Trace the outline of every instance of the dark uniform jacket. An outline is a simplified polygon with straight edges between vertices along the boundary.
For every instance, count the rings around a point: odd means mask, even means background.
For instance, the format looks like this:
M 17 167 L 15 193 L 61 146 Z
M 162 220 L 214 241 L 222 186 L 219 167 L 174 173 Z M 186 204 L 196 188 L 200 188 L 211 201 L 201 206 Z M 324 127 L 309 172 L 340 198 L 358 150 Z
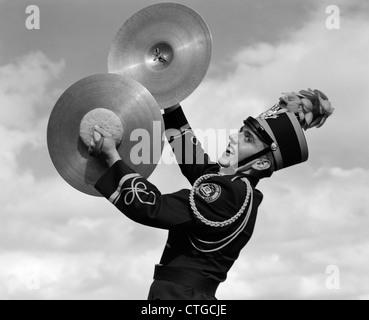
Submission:
M 211 162 L 196 139 L 183 113 L 182 107 L 164 116 L 167 135 L 183 174 L 192 185 L 197 184 L 192 190 L 183 190 L 170 194 L 163 195 L 154 185 L 134 171 L 122 161 L 118 161 L 96 184 L 96 189 L 129 218 L 141 224 L 156 228 L 169 230 L 169 235 L 160 264 L 156 268 L 155 279 L 170 282 L 189 287 L 210 297 L 214 297 L 219 283 L 225 281 L 229 270 L 252 235 L 257 215 L 257 209 L 263 198 L 262 193 L 255 188 L 258 181 L 244 174 L 228 175 L 219 175 L 219 165 Z M 175 294 L 163 297 L 176 299 Z

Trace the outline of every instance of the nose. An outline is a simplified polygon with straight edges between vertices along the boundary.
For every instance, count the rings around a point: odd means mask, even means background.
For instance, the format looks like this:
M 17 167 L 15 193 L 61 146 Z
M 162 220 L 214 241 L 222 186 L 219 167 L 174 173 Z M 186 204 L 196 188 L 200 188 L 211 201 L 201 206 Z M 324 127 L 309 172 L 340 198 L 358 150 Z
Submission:
M 236 144 L 238 143 L 238 134 L 236 133 L 232 134 L 229 136 L 229 138 L 231 142 L 231 143 Z

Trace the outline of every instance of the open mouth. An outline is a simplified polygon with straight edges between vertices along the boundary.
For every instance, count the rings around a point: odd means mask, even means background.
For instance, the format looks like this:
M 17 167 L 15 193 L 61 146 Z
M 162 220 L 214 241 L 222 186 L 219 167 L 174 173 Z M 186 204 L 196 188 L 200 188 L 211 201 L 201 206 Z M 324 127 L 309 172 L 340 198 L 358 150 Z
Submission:
M 229 155 L 235 155 L 235 153 L 234 149 L 230 146 L 229 145 L 226 151 L 226 154 Z

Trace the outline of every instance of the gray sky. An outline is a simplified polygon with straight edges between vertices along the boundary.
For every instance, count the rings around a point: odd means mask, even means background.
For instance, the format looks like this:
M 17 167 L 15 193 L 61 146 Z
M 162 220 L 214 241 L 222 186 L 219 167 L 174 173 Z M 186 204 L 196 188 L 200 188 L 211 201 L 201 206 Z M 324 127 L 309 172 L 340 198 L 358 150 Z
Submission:
M 341 11 L 340 30 L 327 30 L 326 25 L 328 1 L 310 1 L 274 0 L 242 1 L 198 0 L 178 2 L 189 6 L 201 14 L 210 27 L 213 36 L 214 50 L 209 72 L 200 87 L 182 103 L 193 129 L 236 130 L 247 115 L 256 116 L 275 103 L 283 92 L 296 91 L 310 87 L 320 89 L 328 95 L 337 112 L 322 129 L 306 132 L 310 148 L 310 159 L 308 163 L 281 172 L 258 185 L 266 197 L 260 208 L 254 236 L 231 271 L 227 282 L 220 287 L 218 297 L 224 299 L 369 299 L 367 267 L 369 263 L 368 216 L 369 173 L 367 139 L 369 64 L 369 5 L 361 1 L 334 1 Z M 28 30 L 25 26 L 27 1 L 0 0 L 0 131 L 2 138 L 0 153 L 0 299 L 26 298 L 47 299 L 145 299 L 152 279 L 154 265 L 158 263 L 166 240 L 165 232 L 144 227 L 129 221 L 105 200 L 89 197 L 71 188 L 59 176 L 50 161 L 46 146 L 46 128 L 49 115 L 59 96 L 73 83 L 87 76 L 107 72 L 107 56 L 112 39 L 125 20 L 142 8 L 157 1 L 79 0 L 35 0 L 31 3 L 39 6 L 41 13 L 41 30 Z M 175 165 L 161 164 L 150 179 L 165 194 L 189 186 Z M 328 266 L 336 266 L 340 272 L 340 290 L 327 290 Z M 214 159 L 222 150 L 210 142 L 207 148 Z

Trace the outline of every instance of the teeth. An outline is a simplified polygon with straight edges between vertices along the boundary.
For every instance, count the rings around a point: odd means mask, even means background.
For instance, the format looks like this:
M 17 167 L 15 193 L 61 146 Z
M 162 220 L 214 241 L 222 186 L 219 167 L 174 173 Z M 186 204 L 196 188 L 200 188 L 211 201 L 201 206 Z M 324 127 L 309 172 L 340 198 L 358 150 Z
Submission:
M 230 146 L 226 151 L 227 153 L 231 155 L 235 155 L 235 153 L 233 149 L 234 148 L 230 148 Z

